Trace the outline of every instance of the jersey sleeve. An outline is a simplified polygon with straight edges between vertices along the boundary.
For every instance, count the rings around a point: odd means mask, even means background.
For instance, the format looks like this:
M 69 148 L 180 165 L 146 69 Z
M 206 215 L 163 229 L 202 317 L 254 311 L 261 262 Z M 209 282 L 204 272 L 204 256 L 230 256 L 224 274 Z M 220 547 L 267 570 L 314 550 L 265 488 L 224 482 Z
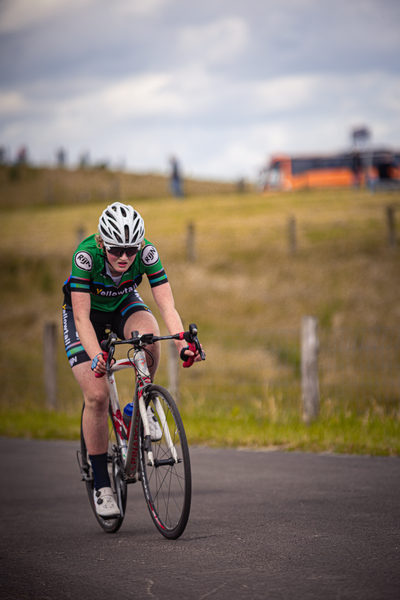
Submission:
M 72 268 L 69 282 L 70 292 L 77 292 L 90 293 L 90 284 L 94 260 L 92 254 L 86 250 L 81 250 L 78 248 L 73 257 L 72 264 Z
M 141 252 L 141 267 L 148 278 L 151 287 L 153 288 L 168 282 L 168 279 L 156 249 L 152 244 L 146 241 L 146 245 Z

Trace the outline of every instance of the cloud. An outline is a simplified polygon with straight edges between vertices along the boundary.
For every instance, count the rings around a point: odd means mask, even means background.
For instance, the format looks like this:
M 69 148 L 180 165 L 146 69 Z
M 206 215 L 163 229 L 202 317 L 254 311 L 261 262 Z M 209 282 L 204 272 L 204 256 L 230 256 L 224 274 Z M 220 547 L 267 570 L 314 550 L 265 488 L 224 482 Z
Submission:
M 124 15 L 145 16 L 149 15 L 152 16 L 156 15 L 159 10 L 164 6 L 168 5 L 168 0 L 118 0 L 115 4 L 115 8 L 117 12 Z
M 212 65 L 234 60 L 237 55 L 242 51 L 246 44 L 248 39 L 248 28 L 246 23 L 243 19 L 232 17 L 218 19 L 206 24 L 185 26 L 178 32 L 178 52 L 181 53 L 185 60 L 191 60 L 195 62 L 203 62 Z
M 52 160 L 53 148 L 65 145 L 72 161 L 86 148 L 95 156 L 117 161 L 122 155 L 131 169 L 164 169 L 167 156 L 174 151 L 192 174 L 232 177 L 256 171 L 270 152 L 323 151 L 348 146 L 351 125 L 370 125 L 377 143 L 400 143 L 400 69 L 397 57 L 400 49 L 400 6 L 397 0 L 339 0 L 335 3 L 318 0 L 281 0 L 280 4 L 269 0 L 216 0 L 212 2 L 177 0 L 78 0 L 4 0 L 0 5 L 0 145 L 18 146 L 26 142 L 36 160 Z
M 67 9 L 72 10 L 93 4 L 98 0 L 35 0 L 34 2 L 30 0 L 3 0 L 0 13 L 0 33 L 6 33 L 15 32 L 24 30 L 41 23 L 53 17 Z
M 123 79 L 117 82 L 98 82 L 90 91 L 66 100 L 62 100 L 58 103 L 54 112 L 54 118 L 68 120 L 71 124 L 75 123 L 75 129 L 85 133 L 89 139 L 93 136 L 93 131 L 99 127 L 129 127 L 129 123 L 152 119 L 165 119 L 177 118 L 187 110 L 187 98 L 174 87 L 170 75 L 159 73 L 161 74 L 146 74 Z
M 5 116 L 7 117 L 20 114 L 27 109 L 27 105 L 25 100 L 21 93 L 10 91 L 12 92 L 0 92 L 0 118 Z
M 384 72 L 374 72 L 357 75 L 299 75 L 251 81 L 244 86 L 233 79 L 221 79 L 204 69 L 192 70 L 188 69 L 169 73 L 150 73 L 124 78 L 116 82 L 93 80 L 70 98 L 51 99 L 51 88 L 22 97 L 7 96 L 0 105 L 7 109 L 7 126 L 3 131 L 16 146 L 25 141 L 35 154 L 44 152 L 37 147 L 47 148 L 47 158 L 59 144 L 65 144 L 76 157 L 85 147 L 91 150 L 93 159 L 107 157 L 114 160 L 124 155 L 130 168 L 144 170 L 164 170 L 169 152 L 177 152 L 191 173 L 217 177 L 252 176 L 270 153 L 280 152 L 296 153 L 340 150 L 350 145 L 350 129 L 361 122 L 371 126 L 376 140 L 394 144 L 400 138 L 399 79 Z M 11 112 L 14 101 L 19 113 L 13 121 Z M 24 116 L 24 128 L 19 127 L 21 111 Z

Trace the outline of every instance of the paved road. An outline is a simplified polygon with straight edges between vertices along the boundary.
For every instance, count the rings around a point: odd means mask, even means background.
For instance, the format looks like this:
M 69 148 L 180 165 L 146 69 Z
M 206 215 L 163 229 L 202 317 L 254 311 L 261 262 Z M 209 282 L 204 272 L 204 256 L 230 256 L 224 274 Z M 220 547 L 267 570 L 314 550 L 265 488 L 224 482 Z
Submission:
M 400 599 L 400 459 L 320 455 L 274 452 L 270 453 L 198 448 L 191 448 L 194 482 L 194 493 L 191 516 L 185 534 L 178 541 L 166 541 L 156 530 L 149 517 L 139 484 L 129 487 L 128 514 L 119 533 L 112 535 L 103 533 L 93 517 L 75 459 L 76 443 L 11 440 L 0 438 L 1 474 L 0 500 L 1 528 L 0 553 L 0 596 L 1 600 L 28 599 L 126 600 L 130 598 L 156 600 L 316 599 L 321 600 Z

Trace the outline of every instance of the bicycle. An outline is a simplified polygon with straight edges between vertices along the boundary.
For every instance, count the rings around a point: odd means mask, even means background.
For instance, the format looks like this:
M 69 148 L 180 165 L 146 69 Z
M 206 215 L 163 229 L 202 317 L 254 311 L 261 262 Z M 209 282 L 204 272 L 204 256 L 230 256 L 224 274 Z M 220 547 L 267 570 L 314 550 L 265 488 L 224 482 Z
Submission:
M 191 323 L 189 331 L 167 336 L 156 336 L 150 333 L 139 335 L 137 331 L 131 333 L 131 339 L 117 340 L 117 335 L 111 332 L 101 345 L 107 369 L 106 375 L 110 385 L 108 464 L 112 490 L 121 514 L 116 519 L 104 519 L 97 514 L 94 503 L 94 478 L 81 426 L 81 450 L 77 452 L 78 463 L 86 486 L 91 506 L 98 522 L 106 533 L 116 533 L 121 526 L 126 512 L 127 486 L 140 480 L 151 517 L 158 531 L 168 539 L 176 539 L 181 536 L 188 522 L 191 503 L 191 472 L 189 450 L 183 423 L 177 407 L 170 393 L 162 387 L 151 382 L 146 356 L 151 354 L 145 346 L 164 340 L 187 340 L 190 350 L 200 353 L 201 359 L 205 361 L 205 355 L 197 336 L 197 326 Z M 135 374 L 135 390 L 132 406 L 132 417 L 130 421 L 122 416 L 114 374 L 120 370 L 134 367 Z M 112 364 L 116 345 L 131 345 L 126 358 L 117 360 Z M 194 362 L 193 357 L 189 357 L 182 365 L 187 368 Z M 153 420 L 153 439 L 150 430 L 149 418 Z

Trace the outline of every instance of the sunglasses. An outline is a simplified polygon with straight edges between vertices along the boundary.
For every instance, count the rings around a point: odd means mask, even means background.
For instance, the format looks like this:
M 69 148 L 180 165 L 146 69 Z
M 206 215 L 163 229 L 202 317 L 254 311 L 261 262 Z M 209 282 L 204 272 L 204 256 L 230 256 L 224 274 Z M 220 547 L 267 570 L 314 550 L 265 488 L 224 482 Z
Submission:
M 109 246 L 110 247 L 106 247 L 107 251 L 111 254 L 116 257 L 122 257 L 126 252 L 127 257 L 131 257 L 135 255 L 136 255 L 140 248 L 135 246 L 136 247 L 129 247 L 125 248 Z

